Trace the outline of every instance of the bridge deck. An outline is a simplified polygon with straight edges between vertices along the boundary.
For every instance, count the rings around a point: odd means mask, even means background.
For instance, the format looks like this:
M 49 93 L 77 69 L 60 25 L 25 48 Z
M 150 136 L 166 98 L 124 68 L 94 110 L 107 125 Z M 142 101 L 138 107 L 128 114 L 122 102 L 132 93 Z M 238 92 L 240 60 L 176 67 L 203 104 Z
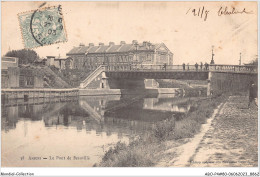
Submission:
M 203 67 L 198 66 L 197 68 L 193 65 L 183 67 L 182 65 L 142 65 L 134 66 L 130 65 L 116 66 L 103 65 L 103 70 L 106 72 L 160 72 L 164 71 L 175 72 L 195 72 L 193 71 L 200 72 L 218 72 L 247 73 L 255 73 L 259 72 L 257 66 L 253 65 L 209 65 L 207 68 L 203 66 Z

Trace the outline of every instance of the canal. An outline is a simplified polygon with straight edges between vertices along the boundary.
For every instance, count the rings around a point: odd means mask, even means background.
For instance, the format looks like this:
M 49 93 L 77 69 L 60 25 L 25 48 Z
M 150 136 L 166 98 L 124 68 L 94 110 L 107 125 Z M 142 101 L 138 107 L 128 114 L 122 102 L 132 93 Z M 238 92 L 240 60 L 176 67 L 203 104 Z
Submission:
M 31 104 L 7 105 L 2 105 L 2 117 L 1 122 L 2 132 L 2 166 L 58 166 L 73 166 L 77 167 L 84 166 L 92 166 L 100 161 L 105 152 L 119 141 L 128 143 L 131 139 L 150 133 L 155 123 L 166 119 L 177 118 L 186 113 L 190 110 L 192 98 L 186 97 L 179 97 L 172 94 L 160 94 L 158 95 L 129 95 L 91 96 L 87 96 L 65 102 L 44 102 Z

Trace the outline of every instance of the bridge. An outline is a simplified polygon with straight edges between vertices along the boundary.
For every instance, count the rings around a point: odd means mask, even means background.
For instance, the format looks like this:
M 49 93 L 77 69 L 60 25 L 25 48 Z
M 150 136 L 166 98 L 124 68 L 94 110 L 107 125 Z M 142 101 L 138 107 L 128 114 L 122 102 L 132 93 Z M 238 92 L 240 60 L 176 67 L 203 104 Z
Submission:
M 207 68 L 198 66 L 197 68 L 193 65 L 188 66 L 186 65 L 184 70 L 183 65 L 127 65 L 117 66 L 101 65 L 95 70 L 81 83 L 79 88 L 57 89 L 38 88 L 34 89 L 2 89 L 1 96 L 2 94 L 2 101 L 8 99 L 16 99 L 23 98 L 26 102 L 30 98 L 56 98 L 60 100 L 66 99 L 68 97 L 76 97 L 80 95 L 79 90 L 89 89 L 87 91 L 95 92 L 100 91 L 95 95 L 106 94 L 118 94 L 117 90 L 120 89 L 145 88 L 144 79 L 167 79 L 190 80 L 208 80 L 208 93 L 209 95 L 212 89 L 215 93 L 219 91 L 221 92 L 232 91 L 247 91 L 248 87 L 251 82 L 257 83 L 257 78 L 258 68 L 254 65 L 210 65 Z M 102 92 L 103 89 L 110 90 L 108 93 Z
M 188 80 L 208 80 L 210 88 L 208 88 L 209 92 L 212 88 L 223 90 L 227 90 L 226 86 L 229 86 L 243 88 L 244 91 L 248 85 L 251 81 L 257 82 L 257 72 L 258 74 L 257 66 L 253 65 L 210 65 L 206 68 L 205 66 L 202 67 L 198 66 L 197 68 L 193 65 L 186 65 L 185 68 L 181 65 L 134 65 L 113 66 L 105 65 L 100 65 L 97 69 L 92 72 L 80 85 L 80 89 L 93 89 L 97 88 L 112 89 L 123 89 L 140 88 L 144 87 L 144 79 L 165 79 Z

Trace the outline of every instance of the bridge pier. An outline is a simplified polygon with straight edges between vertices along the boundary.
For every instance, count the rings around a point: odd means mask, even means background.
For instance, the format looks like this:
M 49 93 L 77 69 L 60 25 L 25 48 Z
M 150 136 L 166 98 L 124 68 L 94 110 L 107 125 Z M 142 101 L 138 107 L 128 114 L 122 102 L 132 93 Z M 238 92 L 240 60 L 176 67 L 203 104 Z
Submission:
M 100 88 L 103 89 L 110 89 L 110 87 L 108 81 L 109 78 L 107 77 L 105 72 L 102 72 L 101 76 L 102 80 L 101 78 Z

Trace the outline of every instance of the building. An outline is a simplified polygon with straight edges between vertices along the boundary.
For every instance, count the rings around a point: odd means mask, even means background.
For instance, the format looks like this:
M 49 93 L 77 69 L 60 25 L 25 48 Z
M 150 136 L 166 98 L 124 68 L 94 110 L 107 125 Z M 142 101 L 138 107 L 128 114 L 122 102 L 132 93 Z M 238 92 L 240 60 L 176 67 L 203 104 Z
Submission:
M 44 80 L 43 82 L 44 75 L 40 70 L 36 68 L 25 67 L 23 68 L 19 68 L 19 88 L 43 88 L 44 86 Z
M 35 68 L 25 67 L 18 67 L 18 60 L 20 59 L 13 57 L 2 57 L 1 64 L 1 88 L 43 88 L 43 76 L 40 72 L 40 71 Z
M 45 65 L 50 66 L 54 66 L 59 69 L 63 70 L 64 69 L 72 69 L 73 67 L 72 62 L 72 58 L 67 56 L 63 57 L 59 56 L 47 56 L 47 58 L 45 64 Z
M 19 87 L 19 80 L 17 71 L 18 67 L 18 63 L 19 59 L 15 57 L 7 57 L 5 56 L 1 58 L 1 88 L 8 88 L 15 87 Z
M 39 58 L 41 59 L 36 59 L 34 62 L 35 65 L 43 66 L 46 65 L 47 59 L 45 58 Z
M 145 41 L 143 43 L 139 43 L 134 39 L 131 44 L 126 44 L 125 41 L 121 41 L 117 46 L 114 42 L 110 42 L 109 45 L 104 45 L 104 43 L 100 43 L 96 47 L 92 42 L 87 46 L 81 44 L 77 47 L 75 47 L 67 53 L 67 57 L 68 56 L 72 58 L 72 62 L 71 66 L 75 69 L 86 69 L 93 70 L 99 66 L 99 65 L 103 64 L 107 65 L 111 67 L 123 68 L 127 66 L 135 67 L 139 66 L 150 65 L 164 65 L 162 64 L 173 65 L 173 53 L 168 49 L 164 43 L 157 44 L 153 44 L 149 42 Z
M 18 67 L 18 58 L 16 57 L 7 57 L 5 56 L 1 58 L 1 68 L 2 72 L 4 70 L 6 70 L 10 67 Z

